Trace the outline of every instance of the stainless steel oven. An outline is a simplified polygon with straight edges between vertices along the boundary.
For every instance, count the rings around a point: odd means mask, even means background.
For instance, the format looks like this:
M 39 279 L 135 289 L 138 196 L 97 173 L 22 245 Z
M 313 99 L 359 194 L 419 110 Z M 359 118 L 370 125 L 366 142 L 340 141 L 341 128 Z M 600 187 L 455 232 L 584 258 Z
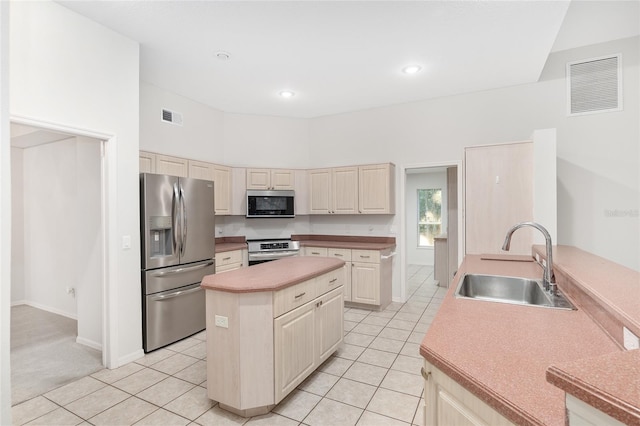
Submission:
M 263 239 L 261 240 L 248 240 L 248 260 L 249 266 L 286 257 L 297 256 L 299 253 L 299 242 L 288 239 Z

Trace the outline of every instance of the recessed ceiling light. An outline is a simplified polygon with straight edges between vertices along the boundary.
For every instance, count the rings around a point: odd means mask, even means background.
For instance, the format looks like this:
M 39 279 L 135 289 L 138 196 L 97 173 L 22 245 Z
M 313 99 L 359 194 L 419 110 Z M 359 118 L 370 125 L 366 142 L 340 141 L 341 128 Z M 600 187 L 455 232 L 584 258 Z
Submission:
M 421 67 L 416 65 L 411 65 L 403 68 L 402 71 L 406 74 L 414 74 L 418 73 L 421 69 Z
M 215 53 L 215 57 L 220 60 L 225 61 L 229 59 L 230 59 L 230 54 L 227 52 L 223 51 L 219 51 Z
M 284 98 L 291 98 L 295 96 L 295 94 L 293 91 L 285 90 L 279 93 L 280 96 Z

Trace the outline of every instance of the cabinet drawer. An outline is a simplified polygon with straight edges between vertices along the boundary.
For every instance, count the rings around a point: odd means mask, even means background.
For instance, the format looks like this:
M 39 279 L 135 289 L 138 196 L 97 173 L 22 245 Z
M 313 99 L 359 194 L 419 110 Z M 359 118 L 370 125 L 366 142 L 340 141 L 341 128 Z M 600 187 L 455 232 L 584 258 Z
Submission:
M 234 250 L 232 251 L 222 252 L 215 254 L 216 267 L 218 268 L 223 267 L 227 265 L 233 264 L 242 263 L 242 250 Z
M 305 247 L 305 255 L 308 256 L 321 256 L 326 257 L 327 255 L 327 248 L 319 247 Z
M 330 257 L 335 257 L 345 261 L 351 261 L 352 259 L 352 251 L 351 249 L 329 248 L 327 250 L 327 256 Z
M 275 318 L 312 300 L 316 297 L 316 278 L 291 286 L 275 292 L 273 301 L 274 305 L 273 309 Z
M 380 251 L 376 250 L 352 250 L 352 261 L 357 262 L 376 263 L 380 263 Z
M 337 288 L 344 285 L 345 275 L 345 270 L 344 265 L 343 267 L 327 273 L 320 276 L 316 278 L 317 297 L 327 292 Z
M 226 264 L 221 266 L 217 265 L 216 266 L 216 274 L 217 274 L 238 269 L 242 267 L 242 263 L 234 263 L 230 264 Z

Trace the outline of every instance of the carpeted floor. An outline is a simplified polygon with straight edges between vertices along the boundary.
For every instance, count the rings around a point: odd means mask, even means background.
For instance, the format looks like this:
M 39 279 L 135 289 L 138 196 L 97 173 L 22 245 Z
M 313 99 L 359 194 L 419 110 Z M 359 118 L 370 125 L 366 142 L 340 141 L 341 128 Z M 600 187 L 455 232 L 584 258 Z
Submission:
M 11 364 L 12 406 L 102 369 L 102 357 L 101 352 L 75 342 L 77 334 L 77 321 L 66 317 L 25 305 L 18 305 L 11 308 Z

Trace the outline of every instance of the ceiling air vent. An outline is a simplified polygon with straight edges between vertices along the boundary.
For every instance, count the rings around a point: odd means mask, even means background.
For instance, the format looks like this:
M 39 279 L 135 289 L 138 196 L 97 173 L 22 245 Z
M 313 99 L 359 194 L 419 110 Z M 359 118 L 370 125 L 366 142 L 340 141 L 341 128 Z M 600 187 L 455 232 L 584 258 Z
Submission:
M 172 111 L 166 109 L 162 109 L 162 113 L 161 120 L 164 122 L 182 126 L 183 124 L 183 120 L 182 115 L 183 114 Z
M 567 84 L 568 106 L 568 115 L 579 115 L 591 113 L 618 111 L 622 110 L 621 54 L 618 55 L 584 60 L 567 64 Z

